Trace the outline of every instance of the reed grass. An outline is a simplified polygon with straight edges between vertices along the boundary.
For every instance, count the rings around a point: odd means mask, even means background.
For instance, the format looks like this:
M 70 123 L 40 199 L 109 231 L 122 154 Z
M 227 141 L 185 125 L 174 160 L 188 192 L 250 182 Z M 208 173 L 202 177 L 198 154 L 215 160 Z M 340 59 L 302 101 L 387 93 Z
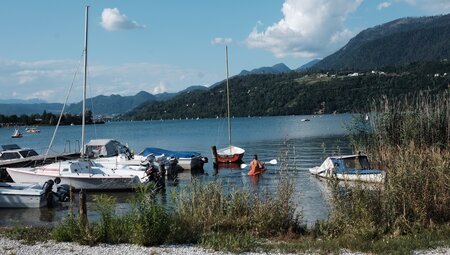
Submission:
M 384 184 L 375 189 L 368 189 L 362 186 L 347 191 L 343 197 L 337 190 L 333 194 L 334 204 L 329 221 L 322 224 L 318 227 L 317 231 L 327 236 L 348 235 L 367 241 L 381 238 L 387 235 L 400 235 L 417 233 L 426 229 L 433 228 L 437 225 L 444 226 L 448 225 L 450 221 L 450 153 L 449 147 L 450 137 L 450 97 L 448 93 L 433 96 L 423 92 L 416 96 L 397 101 L 391 101 L 386 98 L 374 103 L 371 110 L 370 131 L 362 118 L 356 126 L 355 130 L 359 130 L 351 139 L 356 150 L 365 150 L 375 162 L 375 167 L 383 168 L 387 173 Z
M 203 234 L 216 233 L 249 233 L 257 237 L 264 237 L 287 234 L 291 231 L 299 231 L 301 228 L 299 217 L 295 212 L 295 207 L 291 200 L 294 193 L 292 185 L 289 181 L 281 182 L 275 195 L 266 193 L 261 196 L 244 190 L 234 190 L 230 192 L 225 191 L 221 183 L 219 181 L 206 184 L 201 184 L 195 181 L 183 191 L 179 195 L 176 199 L 176 210 L 173 216 L 178 228 L 190 229 L 189 232 L 194 233 L 199 237 Z
M 253 247 L 256 238 L 288 235 L 299 232 L 302 228 L 299 217 L 291 200 L 294 194 L 292 183 L 285 181 L 281 182 L 275 194 L 266 193 L 261 196 L 242 190 L 226 190 L 219 181 L 204 184 L 194 181 L 174 196 L 174 208 L 169 208 L 155 200 L 148 187 L 139 187 L 136 197 L 130 201 L 131 211 L 123 216 L 115 216 L 116 200 L 112 197 L 104 195 L 94 196 L 94 209 L 100 214 L 100 220 L 86 225 L 82 224 L 70 215 L 62 223 L 53 229 L 53 238 L 59 241 L 75 241 L 86 244 L 105 243 L 133 243 L 148 246 L 166 243 L 201 243 L 209 247 L 226 247 L 232 251 L 237 251 L 240 246 L 244 251 L 249 247 Z M 221 246 L 217 246 L 218 240 L 222 240 Z

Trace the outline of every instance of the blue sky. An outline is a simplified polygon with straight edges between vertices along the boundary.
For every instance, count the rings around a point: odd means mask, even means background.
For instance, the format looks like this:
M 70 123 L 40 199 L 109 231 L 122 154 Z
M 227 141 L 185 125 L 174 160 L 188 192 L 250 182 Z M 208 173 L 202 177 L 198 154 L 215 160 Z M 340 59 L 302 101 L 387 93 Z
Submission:
M 450 12 L 450 0 L 444 0 L 230 0 L 226 1 L 210 0 L 185 1 L 181 0 L 89 1 L 71 1 L 45 0 L 39 1 L 3 0 L 0 9 L 1 38 L 0 43 L 0 99 L 26 99 L 37 98 L 51 102 L 63 102 L 76 74 L 74 85 L 68 102 L 81 101 L 82 68 L 81 64 L 84 39 L 84 6 L 90 5 L 89 44 L 89 83 L 88 96 L 119 94 L 124 96 L 133 95 L 142 90 L 155 94 L 163 92 L 176 92 L 193 85 L 210 85 L 225 78 L 225 44 L 229 45 L 229 59 L 230 75 L 238 74 L 243 69 L 249 70 L 263 66 L 270 66 L 282 62 L 294 69 L 315 58 L 322 58 L 344 46 L 349 39 L 364 29 L 399 18 L 446 14 Z

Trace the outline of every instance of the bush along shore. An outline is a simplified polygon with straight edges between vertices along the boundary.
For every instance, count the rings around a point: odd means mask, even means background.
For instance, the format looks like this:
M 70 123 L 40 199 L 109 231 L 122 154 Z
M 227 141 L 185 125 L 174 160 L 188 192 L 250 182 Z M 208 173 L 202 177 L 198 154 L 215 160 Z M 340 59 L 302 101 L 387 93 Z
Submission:
M 447 92 L 437 96 L 421 93 L 416 97 L 392 102 L 384 98 L 371 105 L 369 122 L 364 117 L 352 124 L 351 141 L 355 151 L 364 150 L 372 159 L 375 166 L 385 169 L 387 173 L 384 184 L 374 185 L 340 183 L 330 180 L 331 196 L 330 214 L 327 220 L 321 221 L 308 229 L 302 222 L 301 212 L 296 208 L 302 207 L 293 202 L 294 196 L 298 196 L 286 173 L 279 183 L 277 192 L 257 194 L 248 191 L 224 187 L 219 181 L 208 183 L 193 182 L 172 196 L 173 204 L 162 203 L 150 195 L 148 187 L 139 187 L 128 214 L 117 216 L 114 211 L 115 201 L 113 197 L 99 195 L 95 197 L 95 209 L 100 215 L 100 221 L 91 222 L 70 213 L 62 223 L 51 229 L 14 227 L 1 230 L 4 236 L 32 242 L 37 241 L 52 240 L 94 245 L 101 243 L 114 244 L 130 243 L 146 246 L 156 246 L 164 244 L 195 244 L 209 249 L 239 253 L 245 252 L 332 253 L 345 251 L 396 254 L 404 254 L 419 250 L 447 247 L 443 252 L 449 252 L 450 240 L 450 97 Z M 280 175 L 289 164 L 289 157 L 281 160 Z

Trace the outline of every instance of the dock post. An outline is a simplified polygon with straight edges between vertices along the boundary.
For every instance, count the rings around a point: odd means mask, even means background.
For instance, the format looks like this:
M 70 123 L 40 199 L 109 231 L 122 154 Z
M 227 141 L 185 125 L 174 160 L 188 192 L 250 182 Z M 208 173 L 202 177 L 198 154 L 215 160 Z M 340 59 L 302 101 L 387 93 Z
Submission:
M 86 198 L 86 194 L 84 190 L 82 189 L 81 188 L 79 195 L 79 223 L 85 228 L 88 222 L 87 219 L 87 213 Z

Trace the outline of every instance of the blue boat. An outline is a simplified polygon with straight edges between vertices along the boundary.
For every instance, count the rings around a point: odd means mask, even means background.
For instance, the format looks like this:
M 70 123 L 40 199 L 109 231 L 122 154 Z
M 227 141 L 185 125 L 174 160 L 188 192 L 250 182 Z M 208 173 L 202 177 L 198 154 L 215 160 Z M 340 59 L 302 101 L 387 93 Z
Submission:
M 170 158 L 175 158 L 178 160 L 178 164 L 184 169 L 191 169 L 191 162 L 192 158 L 201 157 L 201 155 L 199 152 L 191 151 L 174 151 L 153 147 L 147 147 L 149 148 L 145 148 L 141 153 L 138 153 L 143 156 L 147 156 L 152 154 L 156 157 L 160 156 L 164 156 Z M 206 161 L 207 163 L 207 158 Z

